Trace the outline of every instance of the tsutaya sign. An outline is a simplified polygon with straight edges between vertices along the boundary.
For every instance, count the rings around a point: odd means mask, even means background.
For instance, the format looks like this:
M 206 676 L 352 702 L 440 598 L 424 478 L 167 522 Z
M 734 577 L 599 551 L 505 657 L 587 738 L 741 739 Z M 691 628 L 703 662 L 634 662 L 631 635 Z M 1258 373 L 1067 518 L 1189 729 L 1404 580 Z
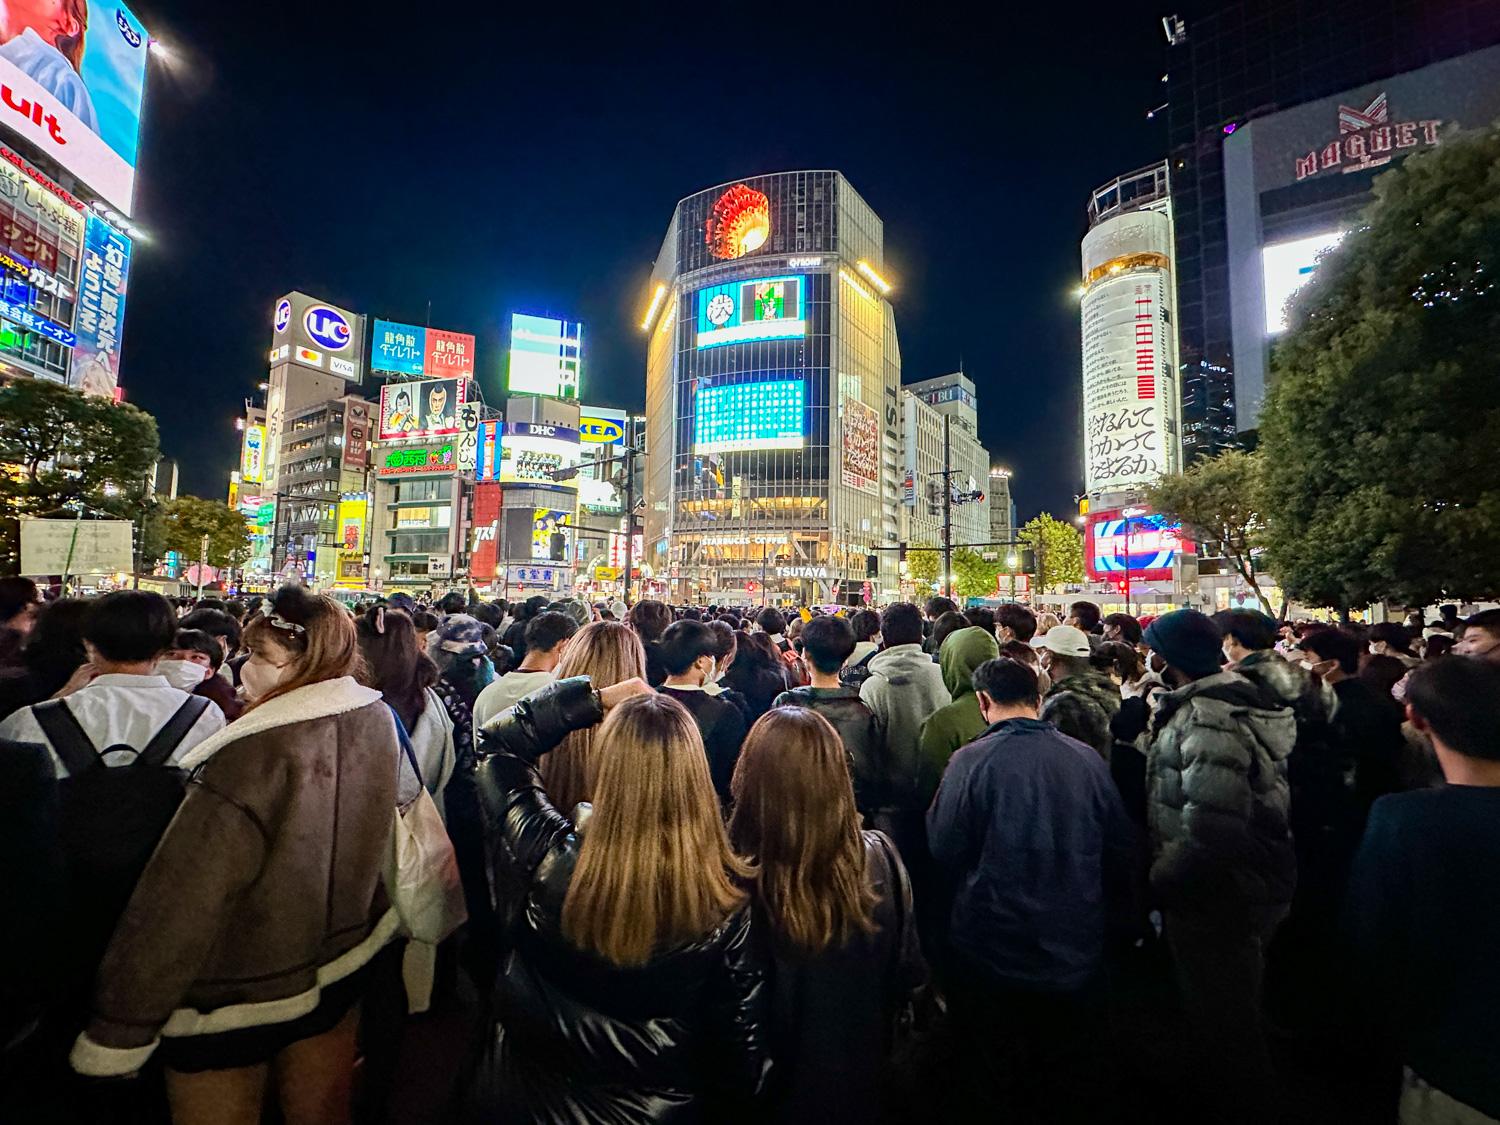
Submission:
M 1296 159 L 1296 179 L 1300 181 L 1324 171 L 1337 168 L 1343 173 L 1357 172 L 1389 163 L 1396 150 L 1437 145 L 1439 141 L 1440 118 L 1391 123 L 1389 103 L 1385 92 L 1381 92 L 1362 110 L 1340 104 L 1338 108 L 1339 138 Z
M 777 566 L 776 571 L 777 576 L 781 578 L 818 579 L 826 580 L 828 576 L 828 568 L 824 566 Z

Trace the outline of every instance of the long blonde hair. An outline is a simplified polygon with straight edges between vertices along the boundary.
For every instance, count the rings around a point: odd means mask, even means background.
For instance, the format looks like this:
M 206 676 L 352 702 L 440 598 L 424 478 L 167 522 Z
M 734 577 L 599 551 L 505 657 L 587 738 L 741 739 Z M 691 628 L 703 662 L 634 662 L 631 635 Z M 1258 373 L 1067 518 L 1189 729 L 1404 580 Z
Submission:
M 595 811 L 588 825 L 562 910 L 562 932 L 575 945 L 621 967 L 646 964 L 655 952 L 704 938 L 742 906 L 747 896 L 737 883 L 750 877 L 754 869 L 731 850 L 711 781 L 703 744 L 694 718 L 679 702 L 658 694 L 635 695 L 612 710 L 598 732 L 599 741 L 610 749 L 598 759 Z
M 731 782 L 735 805 L 729 831 L 735 847 L 757 861 L 757 892 L 778 940 L 808 956 L 844 946 L 857 934 L 873 933 L 876 897 L 868 881 L 864 845 L 844 748 L 837 732 L 823 716 L 806 708 L 786 707 L 770 710 L 753 725 L 746 738 Z
M 554 673 L 557 679 L 588 675 L 595 690 L 605 688 L 632 678 L 645 678 L 645 653 L 639 637 L 625 624 L 601 620 L 586 626 L 573 636 Z M 539 767 L 545 788 L 552 803 L 567 815 L 578 803 L 591 800 L 596 769 L 594 757 L 596 728 L 589 728 L 571 733 L 556 747 L 540 758 Z

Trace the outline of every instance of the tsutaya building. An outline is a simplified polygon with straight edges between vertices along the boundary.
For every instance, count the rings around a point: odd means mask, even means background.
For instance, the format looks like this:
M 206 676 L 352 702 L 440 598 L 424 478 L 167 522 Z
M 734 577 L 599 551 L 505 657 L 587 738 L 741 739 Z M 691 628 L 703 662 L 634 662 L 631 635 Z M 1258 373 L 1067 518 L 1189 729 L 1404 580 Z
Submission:
M 697 192 L 678 203 L 656 262 L 641 328 L 647 335 L 647 432 L 650 455 L 646 481 L 645 543 L 647 561 L 668 595 L 678 599 L 724 594 L 803 602 L 877 600 L 898 591 L 897 550 L 877 550 L 877 574 L 866 574 L 871 547 L 894 547 L 898 538 L 900 357 L 884 262 L 882 222 L 840 172 L 819 169 L 757 176 Z

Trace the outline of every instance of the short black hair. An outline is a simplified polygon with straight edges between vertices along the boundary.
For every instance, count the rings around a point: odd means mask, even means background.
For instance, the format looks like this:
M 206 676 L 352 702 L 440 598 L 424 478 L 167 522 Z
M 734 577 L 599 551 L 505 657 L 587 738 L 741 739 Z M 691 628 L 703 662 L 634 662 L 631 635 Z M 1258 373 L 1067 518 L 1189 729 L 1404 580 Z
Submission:
M 175 636 L 171 647 L 176 650 L 195 651 L 210 658 L 212 670 L 218 671 L 224 659 L 224 652 L 218 638 L 202 630 L 190 629 L 180 629 Z
M 932 596 L 927 599 L 924 608 L 926 616 L 931 620 L 935 621 L 945 613 L 957 612 L 958 606 L 952 599 L 944 596 Z
M 962 613 L 971 626 L 981 628 L 994 635 L 995 631 L 996 616 L 993 610 L 987 607 L 973 607 Z
M 527 652 L 549 652 L 560 643 L 570 638 L 577 632 L 578 626 L 569 615 L 556 611 L 543 611 L 532 618 L 525 626 L 524 637 Z
M 920 644 L 923 639 L 923 625 L 921 612 L 915 604 L 904 602 L 898 602 L 886 607 L 881 615 L 881 634 L 885 646 L 890 647 L 906 644 Z
M 975 669 L 972 675 L 972 684 L 976 693 L 983 692 L 995 703 L 1002 706 L 1021 703 L 1036 704 L 1040 695 L 1038 675 L 1030 666 L 1012 658 L 1002 656 L 986 660 Z
M 1102 620 L 1103 625 L 1119 628 L 1122 641 L 1134 646 L 1140 642 L 1142 635 L 1142 628 L 1137 618 L 1130 614 L 1121 612 L 1117 612 L 1105 616 Z
M 1037 651 L 1029 643 L 1018 640 L 1011 640 L 999 646 L 999 652 L 1000 656 L 1018 660 L 1032 667 L 1039 667 L 1039 657 Z
M 92 604 L 84 622 L 83 636 L 105 660 L 118 663 L 130 663 L 154 660 L 171 647 L 178 628 L 178 622 L 171 603 L 161 595 L 145 591 L 123 590 L 104 595 Z
M 1009 628 L 1019 642 L 1029 642 L 1035 634 L 1037 626 L 1036 616 L 1030 608 L 1016 603 L 1006 603 L 1001 605 L 996 613 L 996 621 L 999 626 Z
M 1081 628 L 1086 632 L 1092 632 L 1099 628 L 1101 617 L 1100 609 L 1095 603 L 1087 601 L 1076 601 L 1069 606 L 1069 615 L 1077 620 Z
M 756 614 L 755 622 L 764 632 L 774 635 L 785 634 L 787 627 L 786 618 L 774 608 L 767 607 L 762 609 Z
M 856 642 L 871 640 L 876 634 L 880 633 L 881 624 L 879 615 L 872 610 L 860 609 L 850 616 L 849 623 L 853 631 Z
M 1399 652 L 1410 656 L 1411 633 L 1404 625 L 1394 622 L 1385 622 L 1372 625 L 1367 636 L 1370 642 L 1384 642 Z
M 16 617 L 23 611 L 39 602 L 39 591 L 35 581 L 26 577 L 0 577 L 0 624 L 8 622 Z
M 1118 641 L 1108 641 L 1100 644 L 1097 650 L 1091 654 L 1090 662 L 1093 667 L 1106 673 L 1113 672 L 1119 676 L 1122 682 L 1133 681 L 1139 678 L 1143 669 L 1143 659 L 1134 644 Z
M 438 627 L 439 623 L 436 615 L 426 610 L 418 610 L 410 616 L 418 633 L 430 632 Z
M 1306 631 L 1299 641 L 1299 647 L 1319 660 L 1334 660 L 1345 674 L 1352 675 L 1357 674 L 1362 646 L 1355 636 L 1343 630 L 1332 628 L 1320 628 Z
M 1275 619 L 1259 611 L 1247 609 L 1228 609 L 1214 614 L 1213 619 L 1223 636 L 1232 638 L 1243 647 L 1255 651 L 1272 650 L 1278 637 L 1279 628 Z
M 713 629 L 700 621 L 686 619 L 675 622 L 666 629 L 662 636 L 659 649 L 663 664 L 670 675 L 682 675 L 703 655 L 712 655 L 717 658 L 720 642 Z
M 844 665 L 852 654 L 856 643 L 854 631 L 848 621 L 835 616 L 825 615 L 812 618 L 802 631 L 801 638 L 804 654 L 813 668 L 822 674 L 835 674 Z
M 451 591 L 439 601 L 438 606 L 439 611 L 445 614 L 456 614 L 465 612 L 467 605 L 467 599 L 463 593 L 456 591 Z
M 1500 665 L 1480 658 L 1455 656 L 1422 664 L 1412 672 L 1407 683 L 1406 698 L 1414 712 L 1430 726 L 1434 734 L 1449 748 L 1465 757 L 1493 761 L 1500 760 L 1500 692 Z
M 206 632 L 224 641 L 228 653 L 235 653 L 241 646 L 242 630 L 240 624 L 226 611 L 210 608 L 197 608 L 177 622 L 177 628 Z
M 944 612 L 934 623 L 932 637 L 934 649 L 940 649 L 945 640 L 953 633 L 969 626 L 965 618 L 955 611 Z
M 728 658 L 736 650 L 736 639 L 733 627 L 725 620 L 719 618 L 706 623 L 717 640 L 718 646 L 714 654 L 717 660 L 722 661 Z

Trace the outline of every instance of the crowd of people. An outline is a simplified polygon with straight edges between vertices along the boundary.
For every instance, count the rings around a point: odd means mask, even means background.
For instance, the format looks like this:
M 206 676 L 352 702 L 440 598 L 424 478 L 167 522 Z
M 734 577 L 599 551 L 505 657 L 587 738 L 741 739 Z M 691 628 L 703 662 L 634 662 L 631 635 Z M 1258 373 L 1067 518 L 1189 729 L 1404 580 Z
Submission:
M 1136 1038 L 1169 1037 L 1121 1018 L 1135 981 L 1171 982 L 1174 1065 L 1146 1101 L 1151 1120 L 1275 1122 L 1300 1119 L 1284 1060 L 1311 1055 L 1359 1094 L 1335 1109 L 1337 1120 L 1466 1123 L 1500 1120 L 1500 610 L 1365 626 L 1281 622 L 1251 610 L 1135 617 L 1076 602 L 1064 621 L 1017 604 L 963 610 L 947 598 L 839 611 L 544 599 L 480 602 L 452 593 L 430 607 L 401 594 L 355 610 L 300 588 L 181 606 L 140 591 L 49 601 L 26 579 L 0 579 L 0 772 L 14 896 L 0 991 L 0 1120 L 338 1123 L 393 1120 L 392 1091 L 436 1011 L 466 1012 L 459 1044 L 424 1076 L 432 1122 L 1124 1121 L 1143 1113 Z

